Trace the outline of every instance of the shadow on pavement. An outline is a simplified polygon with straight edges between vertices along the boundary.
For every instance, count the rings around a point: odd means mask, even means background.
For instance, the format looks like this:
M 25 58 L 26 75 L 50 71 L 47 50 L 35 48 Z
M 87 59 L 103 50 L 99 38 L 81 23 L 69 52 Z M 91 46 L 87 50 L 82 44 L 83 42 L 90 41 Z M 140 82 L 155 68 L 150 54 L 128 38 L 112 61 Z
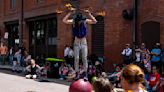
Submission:
M 44 79 L 40 78 L 35 80 L 38 82 L 43 82 L 41 83 L 48 82 L 56 83 L 69 86 L 71 83 L 72 82 L 68 82 L 64 80 L 55 79 L 51 78 L 42 78 Z M 25 77 L 25 74 L 21 72 L 22 73 L 12 72 L 12 70 L 8 69 L 0 69 L 1 74 L 2 73 L 14 75 L 18 76 Z

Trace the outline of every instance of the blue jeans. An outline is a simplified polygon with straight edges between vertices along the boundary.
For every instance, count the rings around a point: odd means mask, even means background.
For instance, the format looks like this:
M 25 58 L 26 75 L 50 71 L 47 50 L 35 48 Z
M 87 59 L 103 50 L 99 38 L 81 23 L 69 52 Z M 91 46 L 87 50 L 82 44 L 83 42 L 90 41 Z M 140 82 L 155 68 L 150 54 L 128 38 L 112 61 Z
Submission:
M 12 66 L 13 60 L 13 55 L 11 53 L 9 56 L 9 62 Z
M 62 74 L 60 74 L 60 78 L 66 79 L 66 76 Z

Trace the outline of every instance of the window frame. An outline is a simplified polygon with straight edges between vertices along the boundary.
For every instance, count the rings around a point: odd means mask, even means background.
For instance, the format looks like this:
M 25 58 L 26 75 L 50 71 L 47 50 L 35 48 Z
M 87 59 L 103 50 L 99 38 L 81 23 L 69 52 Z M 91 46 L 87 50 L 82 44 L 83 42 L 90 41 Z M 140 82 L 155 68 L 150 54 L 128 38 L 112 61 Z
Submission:
M 17 1 L 18 0 L 10 0 L 10 9 L 16 9 Z

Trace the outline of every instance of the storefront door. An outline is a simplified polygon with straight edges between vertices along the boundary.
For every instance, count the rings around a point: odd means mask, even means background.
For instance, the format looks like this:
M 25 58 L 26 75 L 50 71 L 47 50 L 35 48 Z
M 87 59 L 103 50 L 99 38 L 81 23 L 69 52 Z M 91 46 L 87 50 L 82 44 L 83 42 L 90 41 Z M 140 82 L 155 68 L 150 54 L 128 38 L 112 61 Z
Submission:
M 56 20 L 55 18 L 50 18 L 52 19 L 47 19 L 39 20 L 28 22 L 30 35 L 29 40 L 29 44 L 30 44 L 29 48 L 30 50 L 30 54 L 35 58 L 38 63 L 43 64 L 45 62 L 45 58 L 50 57 L 56 57 L 56 46 L 57 28 L 56 29 L 57 25 Z

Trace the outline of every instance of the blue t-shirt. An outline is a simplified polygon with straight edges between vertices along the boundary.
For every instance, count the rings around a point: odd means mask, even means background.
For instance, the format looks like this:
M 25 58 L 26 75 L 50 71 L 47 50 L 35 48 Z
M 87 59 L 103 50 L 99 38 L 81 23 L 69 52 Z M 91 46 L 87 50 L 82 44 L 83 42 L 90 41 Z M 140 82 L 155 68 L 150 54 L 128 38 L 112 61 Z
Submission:
M 79 26 L 80 27 L 73 27 L 73 35 L 78 38 L 82 38 L 86 36 L 87 32 L 87 29 L 85 25 L 84 21 L 82 21 Z
M 160 58 L 161 50 L 157 48 L 153 48 L 155 49 L 152 49 L 151 53 L 156 53 L 157 55 L 158 56 L 154 55 L 153 54 L 151 61 L 154 62 L 159 62 L 160 60 Z

